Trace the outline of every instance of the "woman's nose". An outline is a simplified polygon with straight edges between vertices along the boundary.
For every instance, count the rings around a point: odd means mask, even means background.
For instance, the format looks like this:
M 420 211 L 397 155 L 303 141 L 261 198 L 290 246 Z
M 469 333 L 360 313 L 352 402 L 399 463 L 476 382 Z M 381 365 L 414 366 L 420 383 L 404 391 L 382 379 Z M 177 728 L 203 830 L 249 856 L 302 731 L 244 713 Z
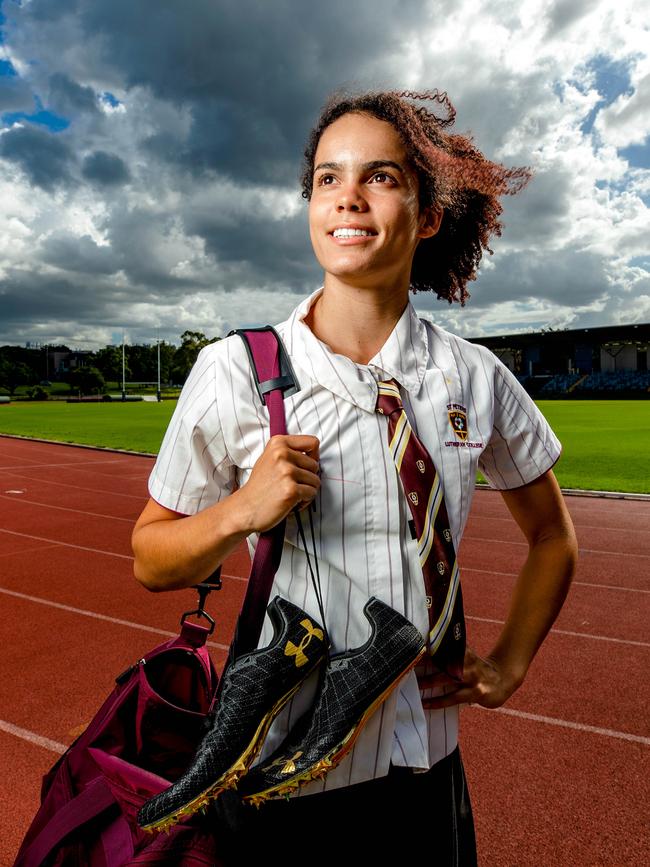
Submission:
M 338 212 L 349 210 L 357 212 L 367 210 L 367 204 L 357 184 L 348 184 L 341 187 L 337 201 L 336 207 Z

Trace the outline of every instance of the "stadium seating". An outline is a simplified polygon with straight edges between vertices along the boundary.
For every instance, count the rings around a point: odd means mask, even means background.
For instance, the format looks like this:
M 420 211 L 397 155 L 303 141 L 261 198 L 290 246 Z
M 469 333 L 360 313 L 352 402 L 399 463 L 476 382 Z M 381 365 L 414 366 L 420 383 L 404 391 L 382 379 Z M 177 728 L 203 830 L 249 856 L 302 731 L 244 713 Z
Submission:
M 618 393 L 637 392 L 643 393 L 650 391 L 650 371 L 633 371 L 627 370 L 595 373 L 590 374 L 586 377 L 581 373 L 559 374 L 554 376 L 540 389 L 539 394 L 544 396 L 557 395 L 594 396 L 598 394 L 605 396 Z M 575 388 L 569 391 L 573 385 Z
M 548 381 L 542 388 L 540 392 L 542 394 L 563 394 L 567 392 L 570 387 L 580 379 L 581 374 L 577 373 L 573 373 L 569 374 L 558 374 Z
M 627 371 L 591 373 L 577 388 L 575 392 L 602 392 L 611 393 L 632 391 L 637 392 L 647 392 L 650 388 L 650 371 Z

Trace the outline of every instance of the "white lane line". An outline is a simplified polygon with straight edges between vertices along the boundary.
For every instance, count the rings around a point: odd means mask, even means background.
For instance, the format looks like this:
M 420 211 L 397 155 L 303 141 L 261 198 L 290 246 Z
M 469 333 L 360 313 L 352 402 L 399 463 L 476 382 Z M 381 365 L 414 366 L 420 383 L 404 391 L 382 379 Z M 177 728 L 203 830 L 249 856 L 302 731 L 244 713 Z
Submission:
M 650 594 L 650 590 L 645 589 L 603 584 L 591 582 L 580 581 L 574 579 L 571 586 L 575 585 L 603 589 L 614 590 L 618 590 L 637 593 Z M 480 569 L 460 566 L 461 574 L 465 572 L 475 572 L 480 574 L 484 574 L 488 576 L 499 576 L 516 578 L 518 573 L 498 571 L 487 569 Z
M 105 555 L 133 561 L 133 556 L 126 555 L 85 546 L 82 546 L 53 539 L 41 537 L 9 530 L 4 528 L 0 528 L 0 532 L 11 535 L 49 543 L 55 546 L 61 546 Z
M 577 530 L 586 529 L 591 529 L 599 531 L 626 532 L 633 532 L 642 533 L 646 535 L 650 535 L 649 531 L 641 528 L 623 527 L 606 527 L 599 525 L 582 524 L 577 521 L 576 526 Z M 515 526 L 513 517 L 504 517 L 488 515 L 474 515 L 470 518 L 469 525 L 474 520 L 496 520 L 508 523 Z
M 650 647 L 650 643 L 604 636 L 561 629 L 552 628 L 549 634 L 559 634 L 574 637 L 578 637 L 641 647 Z M 496 619 L 465 615 L 465 619 L 488 623 L 499 624 L 503 625 L 505 621 Z
M 626 557 L 635 557 L 645 559 L 650 558 L 650 554 L 644 553 L 636 553 L 621 551 L 617 551 L 612 549 L 608 550 L 594 549 L 579 546 L 578 551 L 579 554 L 588 553 L 600 555 L 609 555 L 617 557 L 625 556 Z
M 31 464 L 23 467 L 14 465 L 0 466 L 0 470 L 4 470 L 8 471 L 15 470 L 30 470 L 38 468 L 58 468 L 56 467 L 79 468 L 104 464 L 113 464 L 111 465 L 123 464 L 127 462 L 124 458 L 119 458 L 115 459 L 110 459 L 89 461 Z
M 132 561 L 135 560 L 133 556 L 103 550 L 45 538 L 9 530 L 4 528 L 0 528 L 0 533 L 4 533 L 10 535 L 48 543 L 47 547 L 58 547 L 62 546 L 85 551 Z M 240 581 L 248 581 L 248 577 L 228 574 L 221 577 L 231 578 Z M 11 552 L 20 554 L 21 552 Z
M 47 738 L 3 720 L 0 720 L 0 730 L 34 744 L 59 754 L 63 754 L 67 749 L 67 745 L 62 744 L 51 739 Z
M 10 475 L 36 482 L 40 486 L 51 485 L 55 485 L 59 487 L 63 487 L 72 488 L 78 491 L 89 492 L 98 495 L 118 496 L 133 499 L 137 499 L 143 503 L 146 501 L 146 493 L 142 495 L 131 494 L 122 492 L 102 490 L 95 488 L 89 488 L 78 485 L 51 480 L 46 480 L 38 478 L 34 479 L 29 476 L 24 476 L 17 472 L 11 472 Z
M 135 524 L 136 518 L 126 518 L 80 510 L 69 507 L 58 506 L 42 502 L 27 500 L 22 497 L 10 496 L 4 494 L 0 494 L 0 499 L 9 500 L 20 503 L 34 505 L 43 507 L 47 509 L 54 509 L 88 516 L 120 521 L 127 522 L 131 524 Z
M 485 709 L 476 704 L 471 707 L 490 713 L 497 713 L 544 724 L 636 743 L 650 746 L 650 738 L 625 732 L 575 722 L 508 708 Z M 68 746 L 47 738 L 3 720 L 0 720 L 0 730 L 34 744 L 59 754 L 63 754 Z
M 620 590 L 639 593 L 650 594 L 650 590 L 640 588 L 624 587 L 613 585 L 608 585 L 590 582 L 574 581 L 572 583 L 587 587 L 608 589 L 611 590 Z
M 14 453 L 4 451 L 0 451 L 0 459 L 7 459 L 11 461 L 16 459 L 21 460 L 25 460 L 30 461 L 37 464 L 42 458 L 32 458 L 24 454 L 20 454 L 19 456 Z M 0 438 L 5 435 L 0 434 Z
M 500 713 L 506 715 L 551 725 L 623 740 L 650 745 L 650 737 L 636 735 L 629 733 L 551 717 L 503 707 L 492 709 L 484 708 L 478 705 L 472 705 L 481 710 Z
M 0 587 L 0 593 L 27 601 L 44 605 L 78 615 L 84 616 L 118 625 L 167 637 L 176 637 L 178 633 L 149 626 L 105 615 L 100 613 L 82 609 L 49 600 Z M 207 645 L 222 650 L 228 650 L 229 646 L 216 642 L 207 641 Z
M 640 554 L 623 551 L 592 549 L 579 546 L 579 554 L 586 553 L 590 553 L 602 555 L 607 555 L 619 557 L 636 557 L 644 559 L 648 559 L 650 556 L 649 554 Z M 485 542 L 490 543 L 493 547 L 495 544 L 495 538 L 483 537 L 463 536 L 463 541 L 478 542 Z M 496 540 L 496 544 L 508 544 L 523 547 L 528 547 L 527 541 L 520 541 L 500 539 Z
M 56 548 L 56 545 L 50 544 L 44 544 L 42 545 L 19 549 L 12 551 L 4 552 L 0 553 L 0 557 L 20 556 L 34 552 L 41 552 L 49 549 Z
M 224 574 L 220 577 L 225 578 L 232 579 L 243 582 L 248 582 L 248 576 L 243 576 L 228 574 Z

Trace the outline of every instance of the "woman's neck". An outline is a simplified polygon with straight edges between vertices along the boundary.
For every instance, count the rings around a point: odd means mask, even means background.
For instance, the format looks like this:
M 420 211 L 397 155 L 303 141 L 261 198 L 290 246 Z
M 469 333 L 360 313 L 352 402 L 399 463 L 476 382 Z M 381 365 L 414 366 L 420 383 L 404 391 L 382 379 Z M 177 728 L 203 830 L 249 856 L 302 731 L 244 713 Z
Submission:
M 408 284 L 399 291 L 392 287 L 372 289 L 354 287 L 337 280 L 327 279 L 330 275 L 326 275 L 324 290 L 311 307 L 304 321 L 318 339 L 327 344 L 333 352 L 343 355 L 360 364 L 367 364 L 383 346 L 399 320 L 408 302 Z

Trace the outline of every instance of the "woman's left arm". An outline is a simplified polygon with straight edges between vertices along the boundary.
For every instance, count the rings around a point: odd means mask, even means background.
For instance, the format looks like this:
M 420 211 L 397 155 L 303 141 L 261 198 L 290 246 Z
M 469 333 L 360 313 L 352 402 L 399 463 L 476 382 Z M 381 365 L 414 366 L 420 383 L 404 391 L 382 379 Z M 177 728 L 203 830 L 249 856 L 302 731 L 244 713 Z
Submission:
M 443 696 L 423 700 L 424 707 L 439 708 L 460 703 L 473 703 L 492 708 L 502 705 L 521 684 L 534 657 L 556 618 L 564 602 L 576 567 L 578 546 L 572 522 L 553 472 L 549 470 L 533 482 L 516 489 L 500 491 L 506 504 L 529 543 L 528 556 L 518 576 L 511 598 L 507 619 L 494 647 L 486 658 L 479 657 L 469 647 L 466 652 L 462 684 Z M 446 680 L 435 677 L 427 686 L 440 685 Z

